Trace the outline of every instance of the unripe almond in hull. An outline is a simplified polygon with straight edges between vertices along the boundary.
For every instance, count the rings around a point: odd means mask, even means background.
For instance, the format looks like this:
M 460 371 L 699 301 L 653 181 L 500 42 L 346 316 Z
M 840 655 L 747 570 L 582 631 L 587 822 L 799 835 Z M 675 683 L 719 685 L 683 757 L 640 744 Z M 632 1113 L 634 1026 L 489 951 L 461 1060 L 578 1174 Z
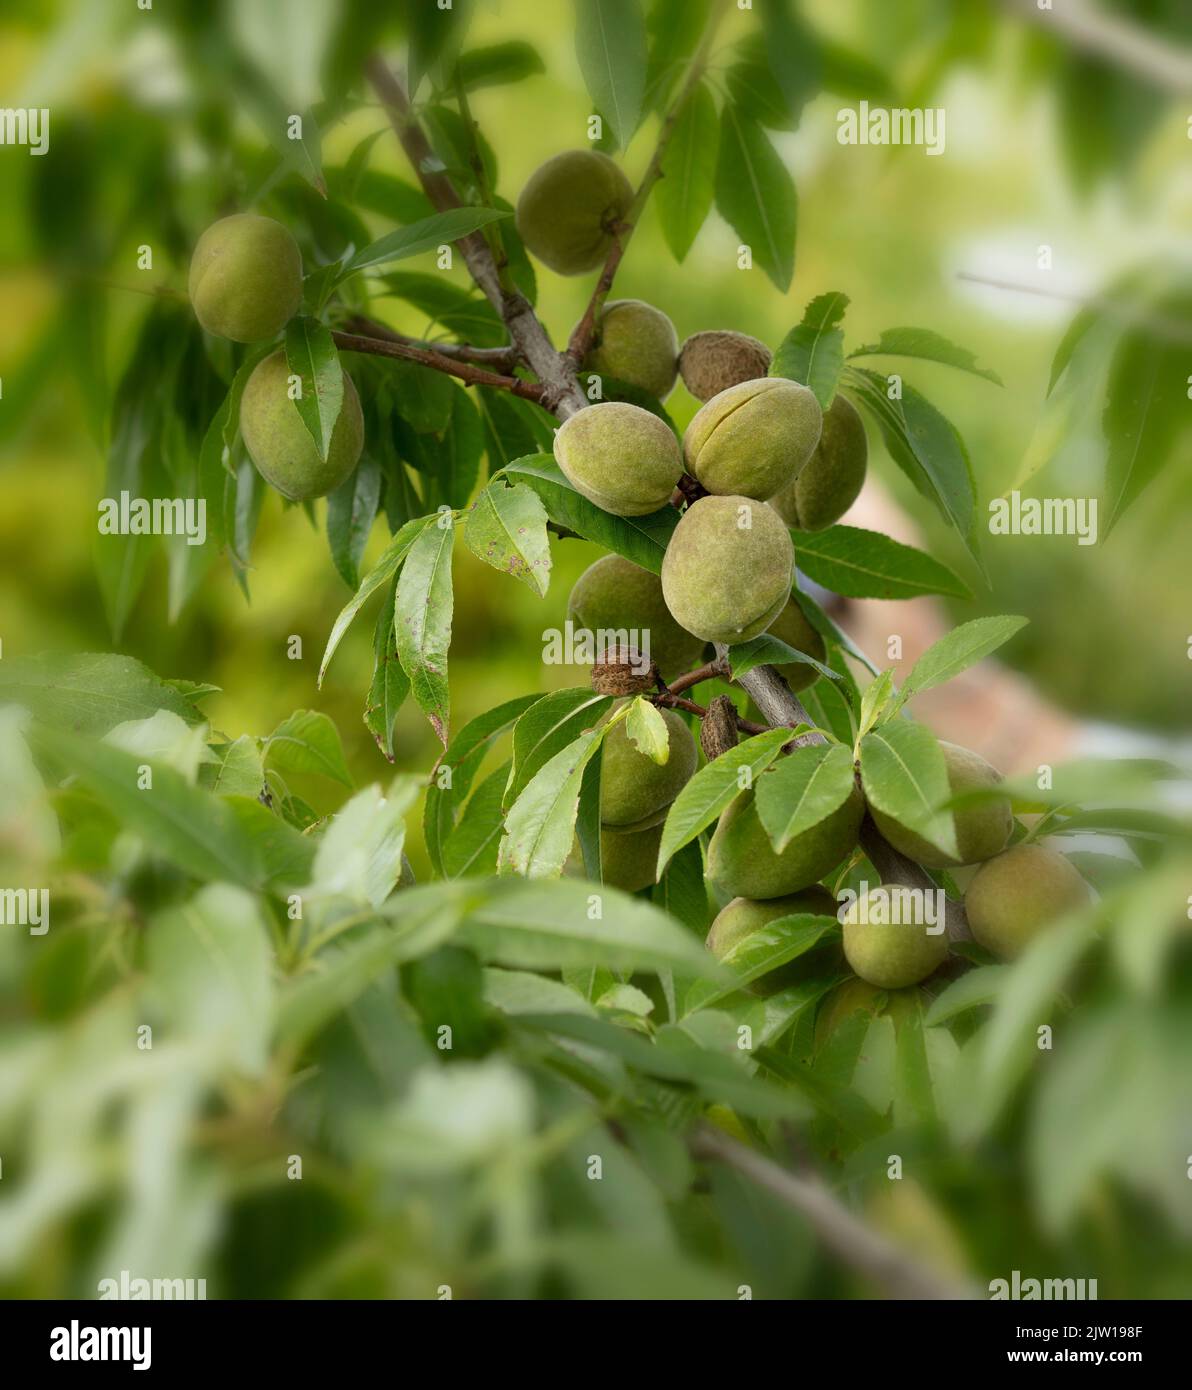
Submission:
M 646 515 L 668 504 L 683 469 L 678 442 L 670 428 L 657 416 L 638 406 L 622 402 L 604 402 L 584 408 L 568 418 L 554 435 L 554 458 L 577 491 L 602 509 L 620 516 Z
M 585 369 L 636 388 L 661 401 L 673 390 L 677 374 L 678 338 L 671 320 L 659 310 L 641 300 L 619 300 L 608 303 L 600 316 L 597 341 L 584 362 Z
M 761 500 L 772 497 L 793 482 L 811 456 L 821 435 L 822 413 L 815 395 L 804 385 L 781 377 L 765 377 L 733 386 L 709 400 L 692 419 L 684 435 L 683 450 L 687 470 L 708 492 L 719 495 L 743 495 Z
M 824 416 L 821 437 L 811 457 L 792 483 L 770 500 L 790 526 L 807 531 L 818 531 L 835 524 L 856 501 L 866 477 L 868 449 L 864 425 L 854 406 L 842 395 L 838 394 Z
M 249 214 L 236 214 L 210 225 L 196 243 L 189 270 L 188 291 L 196 317 L 207 332 L 238 342 L 252 343 L 273 337 L 299 311 L 302 295 L 302 261 L 298 245 L 287 228 L 272 218 Z
M 248 378 L 241 401 L 240 424 L 244 442 L 257 469 L 275 489 L 291 500 L 302 501 L 328 494 L 346 480 L 356 466 L 362 450 L 364 433 L 363 418 L 358 396 L 350 377 L 344 372 L 342 407 L 331 436 L 327 459 L 322 458 L 289 393 L 289 368 L 284 350 L 279 350 L 262 360 Z
M 704 640 L 732 645 L 747 641 L 766 630 L 787 604 L 794 576 L 794 551 L 788 530 L 775 512 L 764 503 L 742 496 L 707 496 L 690 505 L 672 534 L 662 564 L 662 589 L 669 611 L 683 628 Z
M 516 228 L 528 251 L 560 275 L 578 275 L 602 265 L 612 245 L 615 226 L 623 220 L 633 200 L 633 190 L 622 170 L 603 152 L 585 149 L 562 152 L 540 165 L 524 186 L 516 207 Z

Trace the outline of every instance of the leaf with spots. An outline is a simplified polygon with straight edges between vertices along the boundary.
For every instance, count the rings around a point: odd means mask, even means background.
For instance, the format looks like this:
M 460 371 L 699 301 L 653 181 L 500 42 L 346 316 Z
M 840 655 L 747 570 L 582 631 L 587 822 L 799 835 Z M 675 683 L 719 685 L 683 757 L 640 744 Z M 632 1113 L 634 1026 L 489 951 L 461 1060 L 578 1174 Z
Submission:
M 468 513 L 464 531 L 465 544 L 485 563 L 520 580 L 542 597 L 547 593 L 551 564 L 546 510 L 537 494 L 525 484 L 508 484 L 505 480 L 495 479 L 478 497 Z

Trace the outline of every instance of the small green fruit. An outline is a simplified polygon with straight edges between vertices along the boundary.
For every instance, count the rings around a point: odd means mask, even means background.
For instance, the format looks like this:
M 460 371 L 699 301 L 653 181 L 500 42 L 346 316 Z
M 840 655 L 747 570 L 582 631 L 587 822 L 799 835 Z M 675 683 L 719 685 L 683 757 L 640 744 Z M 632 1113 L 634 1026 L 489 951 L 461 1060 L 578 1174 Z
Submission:
M 289 368 L 284 350 L 279 350 L 259 362 L 245 385 L 240 408 L 240 425 L 246 447 L 260 474 L 278 491 L 291 500 L 302 501 L 329 494 L 351 474 L 360 457 L 364 434 L 363 419 L 358 395 L 350 377 L 345 372 L 342 408 L 332 433 L 327 460 L 321 459 L 314 441 L 288 393 Z
M 240 213 L 215 222 L 199 237 L 190 263 L 188 289 L 196 317 L 207 332 L 241 343 L 257 342 L 274 336 L 299 310 L 302 294 L 302 261 L 298 245 L 287 228 L 269 217 Z
M 707 936 L 706 945 L 717 959 L 722 959 L 740 942 L 779 918 L 796 914 L 808 914 L 835 917 L 838 906 L 831 894 L 818 883 L 802 892 L 761 901 L 737 896 L 723 908 L 714 920 Z M 750 993 L 770 994 L 796 981 L 800 974 L 798 962 L 790 962 L 749 985 Z
M 794 649 L 805 653 L 821 663 L 826 660 L 826 650 L 823 638 L 811 625 L 797 601 L 792 597 L 767 630 L 767 634 L 776 638 Z M 786 680 L 792 692 L 796 693 L 812 685 L 819 675 L 815 668 L 803 663 L 789 662 L 775 668 Z
M 656 883 L 656 869 L 663 828 L 661 822 L 654 827 L 636 831 L 601 830 L 601 867 L 604 882 L 631 894 Z
M 562 275 L 578 275 L 596 268 L 604 261 L 612 245 L 615 226 L 624 219 L 633 198 L 633 190 L 622 170 L 606 155 L 593 149 L 563 152 L 546 161 L 530 176 L 518 200 L 515 219 L 517 230 L 528 250 L 551 269 Z
M 980 862 L 998 854 L 1007 844 L 1013 829 L 1013 816 L 1008 796 L 993 801 L 955 808 L 953 812 L 960 857 L 953 859 L 882 812 L 871 809 L 873 820 L 887 841 L 903 855 L 929 868 L 944 868 Z M 998 785 L 1004 780 L 994 767 L 973 751 L 941 740 L 951 794 Z
M 587 407 L 568 418 L 555 434 L 554 458 L 577 491 L 603 509 L 619 516 L 645 515 L 667 505 L 682 472 L 682 460 L 676 436 L 659 417 L 640 407 L 622 402 L 605 402 Z
M 661 714 L 668 728 L 669 754 L 665 764 L 658 764 L 641 752 L 628 735 L 624 719 L 614 725 L 605 738 L 602 747 L 600 807 L 602 825 L 624 831 L 648 828 L 662 822 L 671 803 L 694 773 L 697 761 L 696 746 L 689 728 L 676 712 L 662 708 Z
M 679 359 L 679 370 L 688 391 L 700 401 L 706 401 L 730 387 L 767 376 L 772 358 L 770 350 L 756 338 L 737 332 L 712 330 L 697 333 L 684 340 Z
M 671 320 L 659 310 L 639 300 L 620 300 L 607 303 L 600 318 L 597 343 L 589 353 L 584 364 L 584 369 L 637 388 L 661 401 L 673 390 L 677 374 L 678 338 Z
M 740 793 L 723 812 L 708 848 L 707 875 L 724 893 L 755 899 L 771 899 L 798 892 L 821 880 L 855 848 L 864 810 L 864 799 L 855 787 L 847 800 L 829 816 L 791 841 L 780 855 L 774 851 L 757 812 L 754 789 Z
M 683 448 L 687 469 L 708 492 L 719 495 L 742 495 L 763 500 L 775 495 L 795 479 L 810 458 L 819 440 L 823 415 L 814 393 L 799 383 L 779 377 L 765 377 L 737 384 L 713 397 L 695 415 L 684 433 Z
M 794 552 L 789 532 L 775 512 L 765 504 L 743 496 L 706 496 L 689 506 L 671 536 L 662 564 L 662 589 L 667 606 L 679 625 L 703 640 L 732 645 L 748 641 L 767 629 L 788 603 L 794 575 Z
M 948 953 L 947 937 L 940 923 L 929 923 L 923 910 L 923 896 L 895 887 L 880 886 L 871 889 L 849 907 L 843 918 L 843 941 L 845 957 L 853 970 L 863 980 L 882 989 L 899 989 L 919 983 L 941 965 Z
M 576 627 L 592 632 L 617 632 L 622 645 L 634 646 L 645 657 L 641 639 L 630 641 L 637 634 L 649 634 L 649 658 L 655 662 L 664 678 L 670 679 L 694 666 L 703 652 L 703 642 L 679 626 L 666 607 L 660 577 L 619 555 L 609 554 L 597 560 L 576 581 L 568 600 L 567 616 Z
M 964 899 L 970 927 L 976 942 L 1003 959 L 1012 959 L 1022 952 L 1040 932 L 1070 911 L 1077 910 L 1089 901 L 1089 889 L 1077 869 L 1064 856 L 1045 845 L 1031 843 L 1016 845 L 984 863 L 971 880 Z
M 856 500 L 865 480 L 867 465 L 867 440 L 861 416 L 844 396 L 838 394 L 824 416 L 821 437 L 811 457 L 794 481 L 772 499 L 772 504 L 790 526 L 807 531 L 819 531 L 836 523 Z

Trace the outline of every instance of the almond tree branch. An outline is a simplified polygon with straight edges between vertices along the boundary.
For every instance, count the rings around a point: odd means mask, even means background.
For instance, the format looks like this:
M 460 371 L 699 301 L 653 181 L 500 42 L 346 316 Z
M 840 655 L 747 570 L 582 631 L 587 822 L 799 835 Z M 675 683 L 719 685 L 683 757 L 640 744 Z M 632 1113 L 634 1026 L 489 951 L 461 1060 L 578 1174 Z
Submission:
M 441 356 L 495 369 L 513 370 L 520 360 L 516 349 L 510 345 L 485 348 L 466 343 L 444 342 L 432 342 L 402 334 L 383 324 L 362 315 L 354 315 L 343 322 L 342 327 L 345 332 L 396 343 L 401 343 L 435 353 Z
M 506 291 L 489 245 L 481 233 L 472 233 L 456 242 L 474 280 L 500 314 L 522 361 L 534 372 L 542 386 L 540 403 L 564 420 L 588 404 L 569 363 L 555 349 L 528 300 L 516 289 Z M 443 170 L 417 120 L 413 117 L 405 89 L 377 54 L 366 60 L 366 73 L 428 198 L 439 211 L 464 206 L 455 188 Z
M 588 354 L 600 315 L 627 247 L 654 186 L 663 177 L 662 164 L 680 113 L 703 77 L 716 31 L 728 7 L 714 6 L 703 36 L 678 94 L 664 116 L 653 154 L 623 221 L 615 230 L 613 242 L 588 304 L 569 341 L 567 355 L 574 367 L 579 367 Z
M 847 1266 L 868 1279 L 888 1296 L 905 1299 L 960 1300 L 976 1297 L 975 1289 L 945 1279 L 860 1221 L 817 1177 L 792 1173 L 705 1122 L 695 1132 L 690 1142 L 693 1154 L 701 1160 L 725 1163 L 804 1217 L 826 1247 Z
M 469 385 L 488 386 L 508 391 L 513 394 L 542 405 L 544 389 L 540 384 L 526 381 L 518 377 L 502 375 L 464 361 L 446 356 L 434 349 L 388 338 L 381 339 L 334 330 L 331 337 L 341 350 L 409 360 L 456 377 Z

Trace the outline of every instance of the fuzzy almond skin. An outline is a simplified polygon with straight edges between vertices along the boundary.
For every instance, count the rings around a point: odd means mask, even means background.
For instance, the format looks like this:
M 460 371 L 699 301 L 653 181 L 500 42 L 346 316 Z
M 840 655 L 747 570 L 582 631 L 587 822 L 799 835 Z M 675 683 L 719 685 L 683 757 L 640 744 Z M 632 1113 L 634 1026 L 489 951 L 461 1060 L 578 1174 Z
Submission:
M 765 377 L 735 385 L 713 397 L 695 414 L 684 435 L 683 450 L 688 471 L 711 493 L 719 495 L 743 495 L 761 500 L 771 497 L 793 482 L 811 456 L 821 435 L 822 413 L 816 397 L 805 385 L 779 377 Z
M 665 764 L 658 764 L 641 752 L 629 737 L 624 720 L 619 721 L 604 739 L 601 752 L 600 814 L 602 826 L 624 831 L 650 828 L 664 819 L 667 809 L 694 773 L 698 761 L 695 742 L 685 722 L 674 710 L 662 709 L 661 713 L 669 733 L 669 754 Z
M 1013 830 L 1013 818 L 1009 798 L 1001 798 L 991 802 L 955 808 L 953 812 L 960 858 L 953 859 L 884 813 L 871 809 L 874 822 L 883 835 L 896 850 L 925 867 L 945 868 L 980 862 L 989 859 L 1004 849 Z M 999 784 L 1003 781 L 999 772 L 972 750 L 940 740 L 946 764 L 950 789 L 953 794 Z
M 705 944 L 717 959 L 721 959 L 740 942 L 779 918 L 796 914 L 810 914 L 835 917 L 838 906 L 831 894 L 818 883 L 801 892 L 765 900 L 754 900 L 737 896 L 723 908 L 712 923 Z M 792 961 L 749 984 L 749 993 L 768 995 L 797 981 L 800 973 L 799 962 Z
M 772 354 L 765 344 L 746 334 L 725 330 L 711 330 L 693 334 L 684 341 L 679 358 L 679 370 L 687 389 L 696 399 L 705 402 L 721 392 L 743 382 L 765 377 L 770 369 Z
M 663 312 L 640 300 L 616 300 L 606 305 L 600 319 L 598 344 L 588 355 L 584 364 L 585 369 L 638 388 L 661 402 L 672 391 L 677 377 L 678 338 L 673 323 Z
M 775 512 L 765 504 L 743 496 L 706 496 L 689 506 L 671 536 L 662 564 L 662 588 L 668 609 L 681 626 L 703 640 L 731 645 L 746 642 L 766 630 L 782 611 L 789 598 L 794 576 L 794 551 L 789 532 Z
M 271 338 L 299 311 L 302 294 L 302 261 L 298 245 L 287 228 L 273 219 L 251 214 L 238 214 L 219 220 L 206 229 L 196 244 L 189 269 L 188 290 L 196 316 L 205 331 L 243 344 Z
M 649 656 L 657 665 L 664 678 L 669 679 L 693 668 L 702 654 L 704 643 L 681 627 L 666 608 L 660 577 L 617 554 L 609 554 L 595 561 L 577 580 L 568 599 L 567 616 L 575 626 L 596 633 L 600 631 L 649 635 Z M 645 655 L 639 640 L 635 645 Z
M 656 868 L 663 828 L 662 822 L 654 827 L 638 831 L 601 830 L 601 863 L 603 882 L 633 894 L 657 882 Z
M 826 648 L 822 637 L 811 625 L 797 601 L 792 597 L 767 630 L 768 634 L 823 663 L 826 656 Z M 786 680 L 793 694 L 806 689 L 820 677 L 814 667 L 790 661 L 775 668 Z
M 683 470 L 678 441 L 671 430 L 659 417 L 640 407 L 625 402 L 604 402 L 587 407 L 568 418 L 555 434 L 554 456 L 563 472 L 580 493 L 602 509 L 621 516 L 645 515 L 667 505 Z
M 281 494 L 294 501 L 302 501 L 329 494 L 351 474 L 360 457 L 364 435 L 363 417 L 358 396 L 350 377 L 345 373 L 342 409 L 333 430 L 327 460 L 321 460 L 315 444 L 287 391 L 289 370 L 284 350 L 279 350 L 259 362 L 245 385 L 241 404 L 240 423 L 245 444 L 258 471 Z
M 856 501 L 866 478 L 868 450 L 864 425 L 854 405 L 839 393 L 824 416 L 821 437 L 811 457 L 794 481 L 772 498 L 771 503 L 790 526 L 807 531 L 819 531 L 836 523 Z
M 774 852 L 756 809 L 754 790 L 741 792 L 723 812 L 707 851 L 707 876 L 724 892 L 754 899 L 777 898 L 807 889 L 835 868 L 855 847 L 866 803 L 856 788 L 835 812 L 793 840 L 780 855 Z
M 852 904 L 842 919 L 844 953 L 849 965 L 861 979 L 882 989 L 901 989 L 918 983 L 936 970 L 948 955 L 947 933 L 929 934 L 926 922 L 913 919 L 900 922 L 861 920 L 866 912 L 872 917 L 882 912 L 887 919 L 894 914 L 892 907 L 893 897 L 886 887 L 880 886 L 869 890 L 865 897 Z M 916 900 L 903 898 L 902 916 L 906 917 L 908 908 L 913 912 Z
M 582 274 L 601 265 L 613 243 L 612 227 L 624 217 L 633 199 L 633 189 L 620 167 L 603 152 L 582 149 L 563 152 L 546 161 L 530 176 L 518 200 L 515 216 L 517 230 L 529 252 L 558 274 L 569 276 Z
M 1045 845 L 1032 843 L 1016 845 L 984 863 L 974 876 L 964 898 L 970 927 L 976 942 L 1003 959 L 1014 959 L 1050 924 L 1089 901 L 1089 889 L 1080 873 L 1063 855 Z

